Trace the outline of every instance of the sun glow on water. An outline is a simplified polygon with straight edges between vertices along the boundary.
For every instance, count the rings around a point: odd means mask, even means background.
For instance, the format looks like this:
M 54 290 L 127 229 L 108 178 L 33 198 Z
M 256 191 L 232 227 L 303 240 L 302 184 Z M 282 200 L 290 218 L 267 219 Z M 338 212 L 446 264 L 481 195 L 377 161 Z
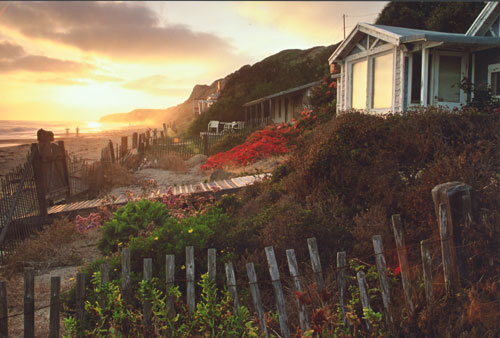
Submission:
M 87 123 L 86 121 L 86 126 L 89 132 L 98 132 L 102 131 L 102 124 L 96 121 L 88 121 Z

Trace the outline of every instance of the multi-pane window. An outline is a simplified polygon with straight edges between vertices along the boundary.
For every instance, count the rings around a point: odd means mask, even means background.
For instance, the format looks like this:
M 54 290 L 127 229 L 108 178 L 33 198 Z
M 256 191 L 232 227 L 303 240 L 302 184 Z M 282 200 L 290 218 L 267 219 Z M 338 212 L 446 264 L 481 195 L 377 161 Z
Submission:
M 392 104 L 393 66 L 393 54 L 389 53 L 381 56 L 375 57 L 373 60 L 373 89 L 372 108 L 374 109 L 391 108 Z
M 353 64 L 352 67 L 352 108 L 357 109 L 366 109 L 367 87 L 367 68 L 368 64 L 367 59 Z
M 488 83 L 491 88 L 492 92 L 492 95 L 500 97 L 500 64 L 493 64 L 488 66 Z

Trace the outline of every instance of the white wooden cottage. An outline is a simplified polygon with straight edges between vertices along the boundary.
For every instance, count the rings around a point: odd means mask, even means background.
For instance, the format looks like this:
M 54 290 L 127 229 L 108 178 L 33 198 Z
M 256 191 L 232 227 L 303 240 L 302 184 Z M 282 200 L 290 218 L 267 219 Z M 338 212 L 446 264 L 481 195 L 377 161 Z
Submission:
M 357 25 L 329 58 L 329 63 L 341 68 L 337 86 L 337 111 L 344 111 L 352 109 L 359 109 L 374 113 L 406 111 L 413 106 L 438 105 L 453 108 L 466 104 L 468 97 L 459 87 L 460 81 L 467 77 L 477 86 L 483 83 L 491 86 L 494 95 L 500 95 L 500 26 L 499 22 L 500 6 L 498 2 L 488 2 L 465 35 L 362 23 Z

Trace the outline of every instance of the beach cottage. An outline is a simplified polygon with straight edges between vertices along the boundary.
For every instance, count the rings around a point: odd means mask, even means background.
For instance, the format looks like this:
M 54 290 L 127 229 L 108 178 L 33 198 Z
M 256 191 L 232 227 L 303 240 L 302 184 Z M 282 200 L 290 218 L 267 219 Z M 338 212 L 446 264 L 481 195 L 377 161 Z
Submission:
M 447 33 L 362 23 L 357 25 L 329 58 L 330 65 L 340 69 L 340 75 L 337 80 L 337 111 L 345 111 L 351 109 L 360 109 L 375 113 L 396 112 L 405 111 L 414 106 L 438 105 L 453 108 L 463 106 L 470 98 L 460 87 L 460 82 L 465 78 L 470 79 L 476 87 L 490 85 L 494 95 L 500 95 L 500 27 L 499 23 L 500 7 L 498 2 L 488 2 L 485 7 L 465 34 Z

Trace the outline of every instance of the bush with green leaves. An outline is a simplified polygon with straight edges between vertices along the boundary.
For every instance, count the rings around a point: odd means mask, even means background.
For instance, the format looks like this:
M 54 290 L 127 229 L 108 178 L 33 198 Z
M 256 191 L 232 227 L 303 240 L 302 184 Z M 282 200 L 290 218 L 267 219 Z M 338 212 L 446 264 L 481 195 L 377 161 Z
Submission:
M 134 202 L 130 202 L 116 211 L 111 220 L 107 221 L 101 229 L 102 237 L 97 246 L 103 254 L 108 254 L 117 250 L 121 246 L 127 243 L 131 237 L 137 236 L 140 231 L 145 229 L 151 225 L 155 227 L 163 225 L 169 217 L 169 212 L 163 203 L 156 201 L 152 201 L 145 199 Z

